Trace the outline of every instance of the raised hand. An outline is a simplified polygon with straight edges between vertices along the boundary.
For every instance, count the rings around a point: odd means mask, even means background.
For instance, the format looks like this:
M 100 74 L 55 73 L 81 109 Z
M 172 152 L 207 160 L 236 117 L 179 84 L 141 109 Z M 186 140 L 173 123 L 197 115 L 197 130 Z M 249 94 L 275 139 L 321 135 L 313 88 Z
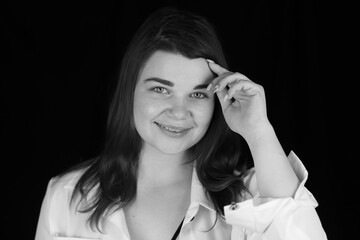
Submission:
M 235 132 L 243 136 L 247 141 L 258 137 L 264 129 L 264 127 L 268 127 L 270 124 L 267 117 L 266 108 L 265 92 L 262 86 L 253 82 L 243 74 L 236 72 L 231 72 L 210 60 L 207 60 L 209 67 L 214 73 L 218 75 L 208 86 L 207 90 L 210 91 L 216 92 L 222 107 L 224 117 L 230 129 Z

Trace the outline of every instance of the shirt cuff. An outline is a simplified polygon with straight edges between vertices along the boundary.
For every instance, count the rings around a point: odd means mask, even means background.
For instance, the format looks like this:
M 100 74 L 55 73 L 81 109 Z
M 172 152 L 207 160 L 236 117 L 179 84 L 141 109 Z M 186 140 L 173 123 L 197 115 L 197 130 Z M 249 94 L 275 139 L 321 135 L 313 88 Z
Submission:
M 288 159 L 300 182 L 299 186 L 294 195 L 294 197 L 280 198 L 260 198 L 257 190 L 252 191 L 253 198 L 234 204 L 228 205 L 224 207 L 225 218 L 227 223 L 233 225 L 244 228 L 253 232 L 261 233 L 265 231 L 277 216 L 290 216 L 290 213 L 301 207 L 310 206 L 315 208 L 318 204 L 313 195 L 308 191 L 304 185 L 308 177 L 308 173 L 304 166 L 294 152 L 290 152 Z M 256 179 L 255 174 L 251 174 L 251 179 L 248 180 L 254 187 Z

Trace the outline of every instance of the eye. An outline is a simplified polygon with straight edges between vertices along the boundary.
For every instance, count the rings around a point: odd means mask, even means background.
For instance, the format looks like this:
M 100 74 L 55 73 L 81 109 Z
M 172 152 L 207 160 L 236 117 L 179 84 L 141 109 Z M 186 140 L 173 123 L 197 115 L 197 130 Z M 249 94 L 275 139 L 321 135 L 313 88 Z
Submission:
M 157 93 L 169 93 L 167 89 L 163 87 L 154 87 L 152 90 Z
M 191 97 L 199 99 L 202 99 L 207 97 L 207 95 L 203 93 L 199 92 L 194 92 L 196 93 L 192 93 L 191 96 Z

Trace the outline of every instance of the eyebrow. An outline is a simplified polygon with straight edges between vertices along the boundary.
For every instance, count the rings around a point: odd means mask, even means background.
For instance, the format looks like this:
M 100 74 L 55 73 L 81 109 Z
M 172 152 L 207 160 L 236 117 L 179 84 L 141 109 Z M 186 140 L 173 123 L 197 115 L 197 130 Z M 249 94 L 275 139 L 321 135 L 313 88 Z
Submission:
M 145 82 L 150 82 L 152 81 L 160 83 L 167 86 L 173 87 L 175 84 L 172 82 L 168 80 L 163 79 L 154 77 L 150 78 L 145 79 Z M 208 84 L 199 84 L 194 87 L 194 90 L 205 89 L 207 88 Z

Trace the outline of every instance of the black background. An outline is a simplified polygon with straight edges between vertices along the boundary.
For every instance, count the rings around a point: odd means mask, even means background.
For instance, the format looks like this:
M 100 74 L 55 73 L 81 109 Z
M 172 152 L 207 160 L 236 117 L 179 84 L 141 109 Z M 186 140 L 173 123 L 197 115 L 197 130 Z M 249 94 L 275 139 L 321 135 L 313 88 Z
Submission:
M 335 71 L 330 65 L 322 66 L 334 52 L 334 46 L 328 49 L 328 38 L 324 38 L 323 30 L 331 24 L 323 19 L 321 9 L 315 1 L 268 1 L 264 0 L 248 1 L 190 1 L 131 1 L 68 2 L 60 1 L 7 1 L 1 11 L 2 40 L 1 57 L 1 92 L 2 104 L 1 117 L 4 121 L 1 134 L 3 139 L 2 197 L 6 223 L 4 232 L 10 236 L 5 239 L 33 239 L 41 204 L 49 179 L 76 163 L 98 154 L 103 142 L 108 104 L 116 81 L 119 63 L 122 55 L 131 37 L 149 13 L 159 7 L 170 4 L 195 11 L 207 17 L 217 27 L 231 70 L 240 72 L 265 87 L 269 117 L 286 152 L 295 151 L 310 172 L 307 185 L 320 204 L 317 210 L 329 239 L 342 239 L 356 223 L 348 214 L 360 214 L 353 188 L 349 190 L 340 182 L 345 179 L 349 183 L 347 161 L 354 161 L 355 151 L 339 136 L 352 121 L 341 121 L 348 116 L 346 108 L 339 107 L 339 103 L 344 96 L 343 87 L 331 90 L 339 74 L 330 79 L 326 73 Z

